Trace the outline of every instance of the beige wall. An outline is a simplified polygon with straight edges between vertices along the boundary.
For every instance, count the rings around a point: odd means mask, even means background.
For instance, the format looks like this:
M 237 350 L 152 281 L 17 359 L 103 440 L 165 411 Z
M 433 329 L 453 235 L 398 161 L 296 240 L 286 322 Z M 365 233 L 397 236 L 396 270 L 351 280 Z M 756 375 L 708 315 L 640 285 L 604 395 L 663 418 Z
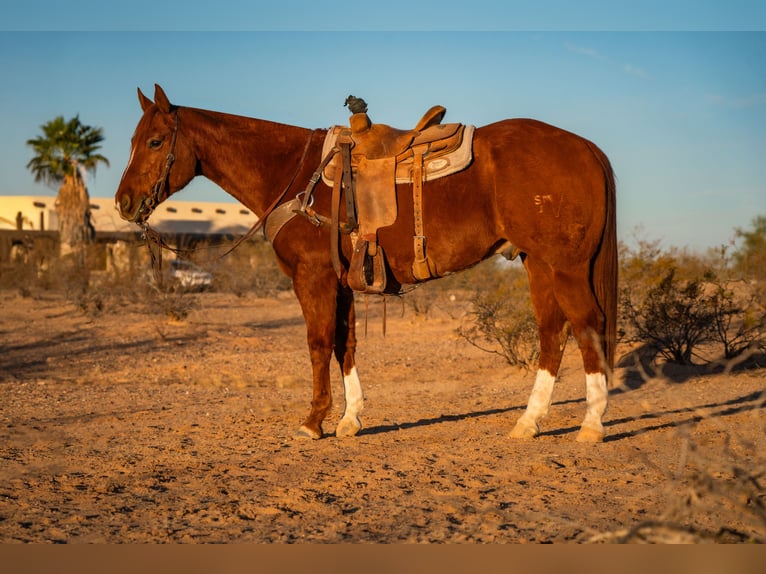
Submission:
M 162 204 L 150 218 L 150 225 L 164 231 L 215 233 L 243 233 L 257 221 L 257 217 L 239 203 L 218 203 L 183 201 L 176 201 L 171 199 Z M 45 230 L 57 230 L 57 219 L 55 209 L 55 196 L 0 196 L 0 229 L 16 229 L 16 221 L 17 213 L 21 212 L 24 219 L 23 230 L 39 230 L 42 215 Z M 118 215 L 112 198 L 91 198 L 91 213 L 92 221 L 97 231 L 133 231 L 137 229 L 135 225 L 124 221 Z

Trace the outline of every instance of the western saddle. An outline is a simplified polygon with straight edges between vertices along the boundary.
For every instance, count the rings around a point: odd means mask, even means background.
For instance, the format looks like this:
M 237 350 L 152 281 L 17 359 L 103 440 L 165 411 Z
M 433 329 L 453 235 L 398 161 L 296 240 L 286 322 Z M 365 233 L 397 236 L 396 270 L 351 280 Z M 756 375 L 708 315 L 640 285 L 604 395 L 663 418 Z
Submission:
M 416 282 L 440 276 L 433 260 L 426 252 L 426 236 L 423 224 L 423 182 L 450 175 L 467 167 L 472 160 L 472 139 L 474 127 L 457 123 L 441 124 L 447 110 L 442 106 L 431 107 L 412 130 L 403 130 L 371 122 L 364 100 L 350 96 L 345 102 L 352 114 L 348 126 L 335 126 L 329 130 L 324 144 L 322 162 L 300 200 L 293 200 L 290 210 L 305 216 L 318 225 L 326 223 L 331 226 L 331 257 L 338 277 L 342 272 L 339 251 L 339 233 L 350 233 L 353 247 L 348 276 L 348 284 L 355 291 L 376 294 L 385 292 L 387 275 L 385 256 L 376 236 L 380 228 L 392 225 L 397 220 L 398 208 L 396 184 L 412 185 L 414 217 L 413 243 L 414 255 L 412 275 Z M 331 218 L 322 217 L 311 208 L 311 193 L 320 176 L 333 189 Z M 345 201 L 345 221 L 341 220 L 341 195 Z M 270 220 L 266 222 L 267 237 L 273 238 L 269 231 Z M 275 235 L 280 230 L 272 225 L 271 233 Z

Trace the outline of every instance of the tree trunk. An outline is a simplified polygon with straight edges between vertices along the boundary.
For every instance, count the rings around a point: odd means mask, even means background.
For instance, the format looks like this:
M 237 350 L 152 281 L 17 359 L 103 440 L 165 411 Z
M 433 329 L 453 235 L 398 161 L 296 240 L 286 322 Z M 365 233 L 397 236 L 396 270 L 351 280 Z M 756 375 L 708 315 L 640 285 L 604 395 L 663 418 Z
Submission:
M 62 255 L 81 250 L 83 246 L 92 239 L 92 227 L 90 223 L 89 195 L 82 179 L 76 175 L 66 177 L 59 191 L 56 203 L 56 208 L 59 220 L 59 227 Z

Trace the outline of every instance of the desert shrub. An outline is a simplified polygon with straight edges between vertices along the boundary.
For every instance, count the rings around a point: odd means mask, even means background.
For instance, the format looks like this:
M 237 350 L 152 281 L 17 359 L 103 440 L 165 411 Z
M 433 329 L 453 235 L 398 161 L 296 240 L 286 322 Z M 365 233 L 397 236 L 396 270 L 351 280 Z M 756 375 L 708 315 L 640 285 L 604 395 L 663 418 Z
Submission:
M 233 293 L 238 296 L 243 296 L 251 294 L 262 297 L 269 297 L 291 288 L 291 283 L 289 279 L 280 269 L 273 249 L 266 240 L 258 238 L 241 244 L 232 251 L 227 253 L 232 245 L 227 243 L 216 247 L 205 252 L 209 262 L 201 264 L 212 271 L 215 277 L 214 288 L 219 291 Z
M 713 303 L 715 308 L 714 321 L 714 339 L 722 345 L 725 359 L 732 359 L 741 355 L 746 351 L 764 348 L 766 341 L 766 311 L 764 307 L 763 287 L 757 284 L 742 282 L 731 282 L 727 284 L 720 282 L 714 285 L 715 292 Z
M 405 294 L 402 298 L 404 308 L 410 309 L 417 317 L 428 318 L 441 296 L 441 292 L 433 288 L 431 284 L 423 284 Z
M 766 504 L 763 499 L 766 473 L 766 461 L 755 444 L 723 429 L 719 432 L 725 435 L 725 444 L 712 447 L 695 441 L 684 428 L 679 428 L 682 439 L 678 464 L 664 469 L 665 483 L 682 487 L 669 489 L 666 507 L 655 517 L 639 521 L 630 528 L 596 534 L 585 542 L 592 543 L 660 543 L 664 544 L 693 543 L 735 543 L 758 544 L 766 543 Z M 712 418 L 706 413 L 699 413 L 699 419 Z M 742 452 L 755 453 L 743 460 Z
M 197 303 L 197 298 L 169 284 L 160 285 L 154 280 L 150 255 L 143 241 L 137 238 L 113 243 L 93 243 L 61 256 L 57 240 L 28 239 L 28 244 L 15 246 L 8 261 L 4 261 L 0 267 L 0 288 L 17 289 L 22 296 L 31 297 L 42 291 L 60 292 L 82 312 L 91 317 L 117 310 L 126 304 L 136 305 L 141 309 L 153 314 L 159 313 L 177 321 L 185 318 Z M 202 269 L 213 273 L 214 280 L 212 288 L 220 292 L 229 292 L 241 296 L 250 295 L 269 297 L 291 288 L 291 282 L 279 268 L 275 254 L 269 243 L 259 237 L 243 243 L 225 256 L 232 242 L 199 243 L 176 254 L 164 249 L 162 255 L 164 276 L 169 276 L 169 261 L 177 256 L 192 262 Z M 159 250 L 154 246 L 155 257 Z
M 682 364 L 691 364 L 696 360 L 710 361 L 699 354 L 701 347 L 720 346 L 722 358 L 730 359 L 740 355 L 747 350 L 763 347 L 765 314 L 761 287 L 754 281 L 735 281 L 726 277 L 731 277 L 730 256 L 725 246 L 700 256 L 683 249 L 662 249 L 657 241 L 649 241 L 639 239 L 633 249 L 621 244 L 619 336 L 623 342 L 640 343 L 667 361 Z
M 735 228 L 736 239 L 742 242 L 733 255 L 734 267 L 741 276 L 763 281 L 766 280 L 766 216 L 761 215 L 754 218 L 751 223 L 752 229 Z
M 657 285 L 650 287 L 643 298 L 635 302 L 630 289 L 624 289 L 621 301 L 624 316 L 633 330 L 634 336 L 627 341 L 648 343 L 662 356 L 669 361 L 681 364 L 691 364 L 696 350 L 701 344 L 713 340 L 715 333 L 716 315 L 718 311 L 724 312 L 724 306 L 717 303 L 718 291 L 708 296 L 701 279 L 682 281 L 676 278 L 676 270 L 672 268 L 662 278 Z
M 162 287 L 150 286 L 147 291 L 148 296 L 145 301 L 146 307 L 149 312 L 154 315 L 163 315 L 173 321 L 182 321 L 186 319 L 191 311 L 198 307 L 198 299 L 190 293 L 182 290 L 177 290 L 170 287 Z
M 729 277 L 730 254 L 727 245 L 714 248 L 701 255 L 686 248 L 670 247 L 664 248 L 659 240 L 644 239 L 639 230 L 634 232 L 634 246 L 630 247 L 624 242 L 619 243 L 619 279 L 621 287 L 630 289 L 632 293 L 645 295 L 649 288 L 657 286 L 672 269 L 676 278 L 680 280 L 692 280 L 710 275 L 723 278 Z
M 7 289 L 15 289 L 24 297 L 30 297 L 32 293 L 31 287 L 36 281 L 38 271 L 35 264 L 21 260 L 16 261 L 12 261 L 3 266 L 0 276 L 0 288 Z
M 481 350 L 499 355 L 505 359 L 510 365 L 529 368 L 535 364 L 539 356 L 539 346 L 537 324 L 532 306 L 525 272 L 518 267 L 505 264 L 498 264 L 498 260 L 492 260 L 482 275 L 483 279 L 471 296 L 471 309 L 464 324 L 458 328 L 457 333 L 468 342 Z

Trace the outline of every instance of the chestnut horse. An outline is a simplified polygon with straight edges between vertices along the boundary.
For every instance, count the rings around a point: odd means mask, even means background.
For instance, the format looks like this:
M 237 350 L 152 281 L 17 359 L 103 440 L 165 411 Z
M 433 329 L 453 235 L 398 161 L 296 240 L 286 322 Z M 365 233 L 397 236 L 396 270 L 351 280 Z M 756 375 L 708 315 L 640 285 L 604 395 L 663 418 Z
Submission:
M 567 131 L 530 119 L 509 119 L 475 129 L 472 164 L 457 174 L 427 182 L 423 187 L 423 226 L 427 234 L 429 252 L 441 274 L 463 270 L 511 245 L 519 252 L 528 273 L 532 301 L 539 327 L 540 359 L 528 405 L 509 436 L 526 439 L 540 434 L 539 420 L 547 414 L 565 343 L 571 331 L 581 351 L 585 374 L 587 410 L 576 440 L 587 442 L 602 441 L 604 434 L 602 420 L 607 404 L 607 381 L 613 366 L 616 334 L 617 270 L 615 183 L 610 161 L 596 145 Z M 209 178 L 260 217 L 304 190 L 320 162 L 326 130 L 316 130 L 171 104 L 163 90 L 155 85 L 154 102 L 138 91 L 143 114 L 133 136 L 130 157 L 116 194 L 116 205 L 123 219 L 144 225 L 156 206 L 200 175 Z M 272 242 L 281 269 L 290 277 L 304 316 L 313 375 L 313 396 L 310 412 L 297 435 L 317 439 L 323 437 L 323 422 L 331 407 L 330 364 L 333 352 L 340 366 L 345 394 L 345 411 L 336 428 L 336 436 L 352 436 L 360 432 L 363 394 L 355 362 L 356 345 L 354 295 L 347 282 L 347 268 L 352 246 L 347 234 L 341 242 L 343 268 L 339 277 L 330 259 L 330 229 L 301 217 L 291 218 Z M 413 199 L 411 185 L 398 184 L 398 216 L 394 224 L 379 230 L 379 243 L 386 253 L 390 285 L 413 284 Z M 331 188 L 320 181 L 314 192 L 313 210 L 327 216 L 331 211 Z

